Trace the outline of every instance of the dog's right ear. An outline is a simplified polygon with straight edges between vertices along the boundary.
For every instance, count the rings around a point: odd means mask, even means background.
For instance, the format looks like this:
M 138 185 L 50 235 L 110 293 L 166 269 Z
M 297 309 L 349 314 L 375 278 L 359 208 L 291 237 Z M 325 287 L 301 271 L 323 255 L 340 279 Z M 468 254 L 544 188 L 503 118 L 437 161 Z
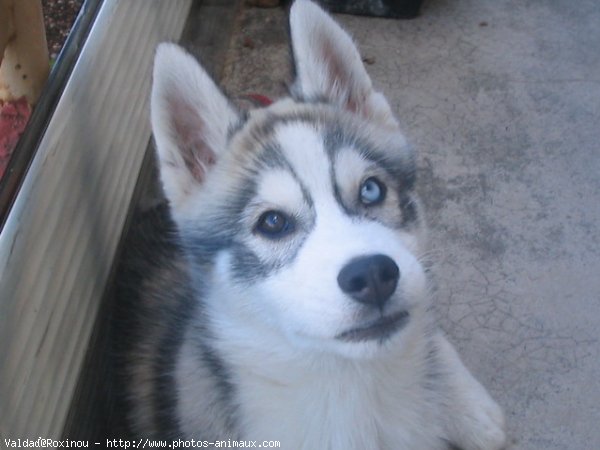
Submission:
M 189 194 L 198 188 L 204 180 L 208 172 L 226 146 L 228 129 L 238 121 L 238 114 L 228 100 L 194 58 L 180 47 L 174 44 L 161 44 L 158 48 L 155 56 L 151 102 L 151 115 L 152 127 L 157 149 L 163 188 L 172 208 L 176 211 Z

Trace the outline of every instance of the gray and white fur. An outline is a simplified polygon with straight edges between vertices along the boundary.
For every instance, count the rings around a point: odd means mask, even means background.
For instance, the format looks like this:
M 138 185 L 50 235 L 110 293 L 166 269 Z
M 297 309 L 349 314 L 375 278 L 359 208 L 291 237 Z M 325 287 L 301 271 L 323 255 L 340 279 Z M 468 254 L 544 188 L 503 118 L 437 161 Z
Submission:
M 504 448 L 504 418 L 499 407 L 462 364 L 457 353 L 437 329 L 432 317 L 427 277 L 423 264 L 425 229 L 420 204 L 415 193 L 415 157 L 383 95 L 375 91 L 352 39 L 320 8 L 308 0 L 296 0 L 289 13 L 296 78 L 289 96 L 266 107 L 242 113 L 233 106 L 192 56 L 173 44 L 162 44 L 157 50 L 151 103 L 152 121 L 163 187 L 170 204 L 170 218 L 162 217 L 148 240 L 142 227 L 138 269 L 128 275 L 134 286 L 120 292 L 129 308 L 120 358 L 130 427 L 137 436 L 151 438 L 279 440 L 282 448 L 293 450 L 434 450 L 454 446 L 467 450 Z

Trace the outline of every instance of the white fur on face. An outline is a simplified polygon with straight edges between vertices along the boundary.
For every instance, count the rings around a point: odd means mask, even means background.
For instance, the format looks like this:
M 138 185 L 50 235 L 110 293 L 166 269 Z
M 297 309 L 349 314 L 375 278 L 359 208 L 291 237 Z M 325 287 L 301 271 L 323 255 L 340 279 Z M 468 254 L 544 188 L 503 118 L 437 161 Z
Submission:
M 333 188 L 330 177 L 330 163 L 325 150 L 322 136 L 308 124 L 302 122 L 282 126 L 276 131 L 275 138 L 279 143 L 286 158 L 297 176 L 304 186 L 308 188 L 313 201 L 323 197 L 332 197 Z
M 300 187 L 289 171 L 281 169 L 265 171 L 260 178 L 256 198 L 263 201 L 268 205 L 269 204 L 276 208 L 284 207 L 290 213 L 299 212 L 305 205 L 303 195 Z
M 295 234 L 278 242 L 250 232 L 244 241 L 263 261 L 293 250 L 297 254 L 290 262 L 247 288 L 244 307 L 252 316 L 267 314 L 263 321 L 273 324 L 295 345 L 327 347 L 349 354 L 362 353 L 357 348 L 373 348 L 377 343 L 347 343 L 336 340 L 334 336 L 378 317 L 379 312 L 373 310 L 372 317 L 365 316 L 365 307 L 344 294 L 338 284 L 337 277 L 344 266 L 357 257 L 381 254 L 391 257 L 399 267 L 401 276 L 396 293 L 385 308 L 387 314 L 405 310 L 409 312 L 420 304 L 425 288 L 425 277 L 421 265 L 409 249 L 415 246 L 410 234 L 388 227 L 378 221 L 349 216 L 335 198 L 330 159 L 326 153 L 323 140 L 315 128 L 305 123 L 283 125 L 276 132 L 276 139 L 293 172 L 283 169 L 268 169 L 261 173 L 256 199 L 251 202 L 252 217 L 256 218 L 263 210 L 274 209 L 283 211 L 293 216 L 298 222 Z M 347 149 L 342 152 L 343 157 L 336 159 L 337 171 L 348 174 L 350 179 L 360 180 L 369 166 L 355 150 Z M 231 276 L 227 272 L 231 256 L 226 256 L 218 266 L 224 283 Z M 311 207 L 305 202 L 300 182 L 310 197 Z M 341 188 L 358 189 L 359 183 L 355 182 Z M 246 228 L 252 227 L 250 220 Z

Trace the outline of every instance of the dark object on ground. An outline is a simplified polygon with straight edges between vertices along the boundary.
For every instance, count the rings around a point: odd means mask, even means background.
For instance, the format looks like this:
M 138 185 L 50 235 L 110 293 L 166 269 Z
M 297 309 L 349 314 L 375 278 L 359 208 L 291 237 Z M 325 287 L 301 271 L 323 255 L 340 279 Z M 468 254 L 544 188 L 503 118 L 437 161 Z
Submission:
M 423 0 L 322 0 L 321 3 L 331 11 L 334 12 L 361 15 L 367 15 L 383 17 L 398 18 L 402 18 L 407 19 L 416 17 L 419 13 Z

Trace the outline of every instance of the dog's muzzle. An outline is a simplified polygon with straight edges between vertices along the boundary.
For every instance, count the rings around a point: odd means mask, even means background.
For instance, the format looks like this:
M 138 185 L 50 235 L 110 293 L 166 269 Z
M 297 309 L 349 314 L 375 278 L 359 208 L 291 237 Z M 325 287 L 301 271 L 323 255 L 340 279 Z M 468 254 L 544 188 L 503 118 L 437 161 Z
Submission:
M 401 311 L 388 314 L 384 314 L 384 308 L 396 290 L 400 277 L 399 268 L 391 258 L 385 255 L 377 254 L 353 259 L 341 270 L 337 278 L 338 284 L 342 291 L 354 300 L 370 308 L 377 308 L 380 312 L 382 317 L 341 333 L 335 337 L 343 341 L 354 342 L 373 340 L 384 341 L 401 328 L 407 322 L 409 315 L 407 311 Z

